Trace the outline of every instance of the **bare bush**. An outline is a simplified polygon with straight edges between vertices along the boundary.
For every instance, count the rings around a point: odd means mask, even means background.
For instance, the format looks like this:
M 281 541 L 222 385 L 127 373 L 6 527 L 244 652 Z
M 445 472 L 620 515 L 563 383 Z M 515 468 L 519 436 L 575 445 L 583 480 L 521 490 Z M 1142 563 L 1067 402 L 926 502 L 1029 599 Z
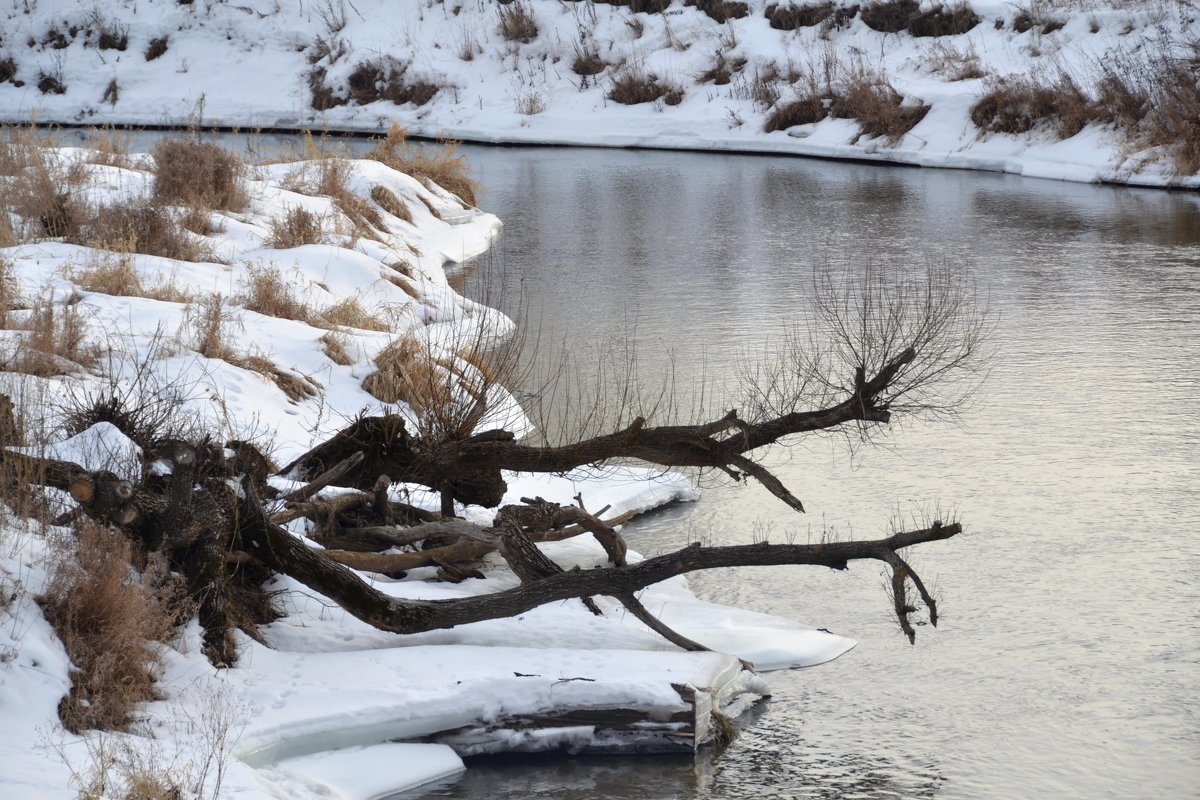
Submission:
M 360 106 L 380 100 L 389 100 L 398 106 L 409 102 L 418 107 L 427 103 L 441 90 L 439 86 L 425 79 L 409 79 L 408 72 L 409 64 L 386 55 L 358 63 L 347 78 L 349 98 Z
M 194 238 L 177 221 L 168 209 L 142 201 L 102 206 L 86 216 L 64 239 L 72 243 L 125 253 L 134 252 L 192 262 L 210 260 L 214 257 L 212 249 Z
M 885 138 L 890 144 L 895 144 L 924 118 L 931 107 L 925 104 L 905 104 L 905 98 L 887 80 L 883 74 L 870 70 L 858 69 L 847 75 L 838 96 L 834 98 L 831 110 L 836 117 L 856 119 L 860 126 L 860 135 Z
M 685 5 L 696 7 L 718 23 L 724 23 L 731 19 L 741 19 L 749 15 L 749 7 L 748 3 L 735 0 L 686 0 Z
M 1069 75 L 1060 74 L 1054 83 L 1047 85 L 1032 76 L 1011 76 L 989 81 L 989 89 L 971 108 L 971 119 L 980 130 L 991 133 L 1024 134 L 1042 125 L 1053 130 L 1059 138 L 1065 139 L 1075 135 L 1086 125 L 1097 118 L 1096 110 L 1090 99 Z
M 323 217 L 300 206 L 293 206 L 286 209 L 283 217 L 271 219 L 271 231 L 267 241 L 268 246 L 275 249 L 287 249 L 309 244 L 318 244 L 324 242 Z
M 163 36 L 151 38 L 144 53 L 144 57 L 147 62 L 152 61 L 162 56 L 167 52 L 169 45 L 169 35 L 165 34 Z
M 826 2 L 812 5 L 778 4 L 769 4 L 765 10 L 765 15 L 769 22 L 770 27 L 780 30 L 795 30 L 801 27 L 811 27 L 822 23 L 834 13 L 834 7 L 832 3 Z
M 612 78 L 612 84 L 607 96 L 610 100 L 626 105 L 634 105 L 662 100 L 666 105 L 678 105 L 682 100 L 684 92 L 682 88 L 663 80 L 658 76 L 633 65 L 626 64 Z
M 500 5 L 497 10 L 499 20 L 498 31 L 506 41 L 526 43 L 532 42 L 537 37 L 539 30 L 536 19 L 531 9 L 523 2 L 513 2 L 506 5 Z
M 278 269 L 271 267 L 249 268 L 247 280 L 242 285 L 243 292 L 236 298 L 245 309 L 267 316 L 304 322 L 311 324 L 316 320 L 310 306 L 293 294 L 290 283 Z
M 240 211 L 248 204 L 248 196 L 245 186 L 245 165 L 236 155 L 215 144 L 189 139 L 173 138 L 160 140 L 154 147 L 154 194 L 161 201 L 201 208 Z
M 463 155 L 459 153 L 457 142 L 443 141 L 440 148 L 416 147 L 408 144 L 406 130 L 401 126 L 396 123 L 366 156 L 420 180 L 433 183 L 458 196 L 468 206 L 475 206 L 479 184 L 469 177 L 469 168 Z
M 386 187 L 377 184 L 372 186 L 370 194 L 372 200 L 386 212 L 403 221 L 411 224 L 414 220 L 406 203 L 402 200 L 392 191 Z
M 66 729 L 77 733 L 86 729 L 122 730 L 128 727 L 137 704 L 156 699 L 154 685 L 161 658 L 151 643 L 165 641 L 173 630 L 174 613 L 156 599 L 148 585 L 131 570 L 131 546 L 125 537 L 89 521 L 80 523 L 75 557 L 58 563 L 39 602 L 66 649 L 73 665 L 71 690 L 59 705 L 59 716 Z

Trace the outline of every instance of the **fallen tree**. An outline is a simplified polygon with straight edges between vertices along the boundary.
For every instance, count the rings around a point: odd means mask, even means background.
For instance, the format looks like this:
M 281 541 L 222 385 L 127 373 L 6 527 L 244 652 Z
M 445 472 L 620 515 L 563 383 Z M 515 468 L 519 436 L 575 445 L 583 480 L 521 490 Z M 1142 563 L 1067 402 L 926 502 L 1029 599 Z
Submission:
M 922 605 L 936 626 L 938 605 L 900 551 L 915 545 L 950 538 L 963 530 L 957 522 L 939 522 L 874 540 L 706 547 L 694 545 L 634 564 L 627 563 L 619 522 L 577 505 L 564 507 L 535 497 L 499 509 L 491 525 L 475 525 L 453 516 L 460 503 L 497 507 L 505 493 L 504 471 L 564 472 L 580 466 L 630 459 L 659 466 L 717 469 L 735 480 L 753 479 L 790 507 L 802 513 L 802 501 L 756 458 L 766 448 L 807 434 L 836 433 L 868 438 L 903 414 L 953 413 L 969 393 L 982 365 L 986 317 L 967 286 L 945 271 L 931 270 L 923 281 L 889 285 L 872 274 L 863 283 L 818 286 L 816 321 L 824 341 L 791 339 L 776 364 L 745 376 L 745 405 L 698 423 L 653 425 L 643 415 L 614 430 L 563 443 L 523 443 L 507 430 L 474 431 L 471 426 L 415 425 L 401 415 L 363 416 L 276 472 L 303 484 L 283 493 L 271 487 L 266 459 L 245 442 L 160 440 L 146 444 L 144 478 L 137 482 L 4 448 L 2 465 L 36 483 L 68 491 L 82 514 L 111 526 L 135 542 L 144 559 L 159 558 L 184 578 L 205 631 L 205 651 L 214 664 L 233 664 L 237 655 L 230 632 L 237 627 L 257 637 L 257 627 L 277 614 L 260 587 L 273 572 L 287 574 L 372 626 L 397 633 L 414 633 L 518 614 L 545 603 L 578 598 L 597 614 L 593 596 L 613 596 L 638 619 L 681 648 L 704 649 L 660 622 L 636 600 L 639 589 L 694 570 L 757 565 L 812 565 L 841 570 L 856 560 L 877 560 L 890 567 L 893 611 L 905 636 L 916 639 L 911 616 Z M 393 574 L 421 566 L 435 566 L 446 581 L 476 574 L 474 563 L 496 550 L 522 582 L 517 588 L 478 597 L 436 601 L 398 599 L 376 589 L 350 568 Z M 542 553 L 535 543 L 586 533 L 594 536 L 608 554 L 606 567 L 565 571 Z M 394 501 L 387 490 L 396 481 L 419 484 L 441 493 L 441 513 Z M 466 415 L 478 422 L 489 387 L 468 394 Z M 302 518 L 319 550 L 283 527 Z M 359 491 L 322 493 L 331 486 L 352 487 Z

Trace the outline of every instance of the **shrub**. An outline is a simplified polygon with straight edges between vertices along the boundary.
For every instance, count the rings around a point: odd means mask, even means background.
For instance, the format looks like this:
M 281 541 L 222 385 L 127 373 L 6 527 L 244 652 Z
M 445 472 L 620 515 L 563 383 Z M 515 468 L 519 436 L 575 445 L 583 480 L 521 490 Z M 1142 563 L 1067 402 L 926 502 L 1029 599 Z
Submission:
M 598 74 L 604 70 L 607 65 L 594 49 L 577 49 L 571 65 L 572 72 L 582 77 L 588 77 Z
M 388 100 L 399 106 L 410 102 L 415 106 L 427 104 L 441 88 L 431 82 L 419 79 L 411 82 L 407 78 L 408 63 L 399 61 L 389 56 L 384 56 L 361 62 L 352 70 L 347 79 L 350 99 L 362 106 L 379 100 Z
M 162 139 L 154 146 L 154 195 L 159 200 L 199 208 L 240 211 L 248 204 L 248 195 L 244 185 L 245 165 L 236 155 L 214 144 L 188 139 Z
M 294 206 L 287 209 L 283 217 L 272 219 L 270 236 L 267 241 L 269 247 L 276 249 L 287 249 L 304 245 L 321 243 L 324 239 L 322 217 L 300 206 Z
M 771 132 L 785 129 L 798 125 L 818 122 L 826 117 L 829 113 L 822 99 L 813 95 L 808 95 L 788 102 L 776 105 L 768 115 L 764 127 L 764 132 Z
M 132 201 L 128 203 L 105 206 L 98 209 L 64 238 L 71 243 L 123 252 L 133 252 L 192 262 L 210 260 L 213 255 L 211 249 L 194 239 L 174 218 L 166 208 L 143 202 Z
M 169 35 L 165 34 L 162 36 L 153 38 L 150 40 L 144 53 L 144 57 L 147 62 L 152 61 L 162 56 L 167 52 L 169 44 Z
M 741 72 L 747 62 L 745 58 L 728 59 L 724 52 L 718 50 L 715 54 L 715 63 L 711 68 L 700 74 L 697 78 L 699 83 L 712 83 L 716 85 L 728 85 L 732 80 L 734 73 Z
M 884 2 L 875 2 L 862 8 L 860 12 L 860 18 L 866 25 L 874 30 L 885 33 L 897 33 L 907 28 L 910 20 L 918 14 L 919 4 L 914 0 L 884 0 Z
M 960 2 L 950 8 L 940 5 L 934 7 L 927 11 L 915 14 L 908 22 L 909 33 L 915 37 L 927 37 L 956 35 L 968 32 L 982 21 L 965 3 Z
M 1034 78 L 1012 76 L 991 82 L 990 89 L 970 108 L 971 119 L 980 130 L 992 133 L 1024 134 L 1041 125 L 1052 126 L 1060 139 L 1065 139 L 1075 135 L 1087 124 L 1097 118 L 1097 111 L 1090 100 L 1069 76 L 1061 75 L 1054 84 L 1042 85 Z
M 18 69 L 15 60 L 10 56 L 8 57 L 0 58 L 0 83 L 11 82 L 17 87 L 24 85 L 16 79 Z
M 930 107 L 926 105 L 904 105 L 904 97 L 892 87 L 883 75 L 870 71 L 860 71 L 850 75 L 833 101 L 831 112 L 838 117 L 855 119 L 860 127 L 860 135 L 885 138 L 890 144 L 895 144 L 924 118 Z
M 499 25 L 499 32 L 505 40 L 529 43 L 537 37 L 539 29 L 535 18 L 529 7 L 522 2 L 517 2 L 498 6 Z
M 384 332 L 390 329 L 387 323 L 378 316 L 367 311 L 357 298 L 349 297 L 327 308 L 321 315 L 328 323 L 337 326 Z
M 469 177 L 469 169 L 464 156 L 459 153 L 455 142 L 445 140 L 440 148 L 414 147 L 406 143 L 407 133 L 401 125 L 393 124 L 386 136 L 365 156 L 420 180 L 431 182 L 456 195 L 468 206 L 475 206 L 479 184 Z
M 128 27 L 115 22 L 98 20 L 98 47 L 102 50 L 112 49 L 124 52 L 128 45 Z
M 823 22 L 833 14 L 834 8 L 833 3 L 821 3 L 823 4 L 798 6 L 791 4 L 787 5 L 771 4 L 766 7 L 765 15 L 769 22 L 770 27 L 780 30 L 795 30 L 801 27 L 809 27 L 817 25 Z
M 64 94 L 66 91 L 66 87 L 62 80 L 61 74 L 54 72 L 39 71 L 36 85 L 39 91 L 43 94 Z
M 731 19 L 741 19 L 749 15 L 749 7 L 747 3 L 728 0 L 686 0 L 685 5 L 697 7 L 716 22 L 722 24 Z
M 64 645 L 72 663 L 72 686 L 57 709 L 63 725 L 74 733 L 93 728 L 119 730 L 128 728 L 136 704 L 156 699 L 154 684 L 161 657 L 151 643 L 165 641 L 173 630 L 174 613 L 156 599 L 148 585 L 130 569 L 131 551 L 129 542 L 119 534 L 89 521 L 79 523 L 75 558 L 61 561 L 54 569 L 44 594 L 38 599 L 42 609 Z
M 291 290 L 289 282 L 277 268 L 250 268 L 241 294 L 238 299 L 246 309 L 267 316 L 311 323 L 315 318 L 308 304 L 294 296 Z
M 681 88 L 664 82 L 655 75 L 627 66 L 612 78 L 612 86 L 607 96 L 610 100 L 626 105 L 632 105 L 651 102 L 661 99 L 668 105 L 678 105 L 682 100 L 683 92 Z

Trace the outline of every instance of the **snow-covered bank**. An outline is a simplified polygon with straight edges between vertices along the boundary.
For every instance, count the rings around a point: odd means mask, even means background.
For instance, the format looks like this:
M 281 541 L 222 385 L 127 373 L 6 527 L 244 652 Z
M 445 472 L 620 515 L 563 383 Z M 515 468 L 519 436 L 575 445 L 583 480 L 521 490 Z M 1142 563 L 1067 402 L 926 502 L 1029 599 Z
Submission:
M 72 410 L 106 396 L 129 397 L 220 438 L 266 442 L 279 462 L 289 459 L 360 411 L 398 413 L 416 424 L 418 412 L 407 403 L 382 401 L 368 389 L 389 346 L 408 339 L 464 377 L 473 374 L 465 351 L 512 325 L 504 316 L 459 296 L 446 284 L 445 265 L 487 250 L 500 222 L 445 191 L 375 161 L 314 158 L 250 168 L 243 208 L 194 213 L 163 200 L 153 157 L 79 148 L 47 150 L 22 162 L 29 144 L 7 144 L 3 185 L 9 199 L 44 169 L 68 182 L 71 194 L 47 193 L 53 204 L 80 203 L 74 210 L 19 217 L 4 210 L 0 232 L 18 242 L 1 250 L 4 325 L 0 325 L 0 392 L 11 397 L 34 452 L 130 476 L 162 467 L 106 421 L 73 432 Z M 669 737 L 680 713 L 736 715 L 770 690 L 763 678 L 742 669 L 739 657 L 770 669 L 816 665 L 842 655 L 854 642 L 784 619 L 701 602 L 679 577 L 648 588 L 640 599 L 677 630 L 718 647 L 723 653 L 680 652 L 609 601 L 597 599 L 606 614 L 596 618 L 577 601 L 550 604 L 513 618 L 406 636 L 381 632 L 287 577 L 268 585 L 286 616 L 257 630 L 266 644 L 239 636 L 237 666 L 216 671 L 202 652 L 201 630 L 195 621 L 159 649 L 165 666 L 156 686 L 162 699 L 139 706 L 133 734 L 71 734 L 58 722 L 58 706 L 72 682 L 70 658 L 34 598 L 45 590 L 56 562 L 70 554 L 73 535 L 65 528 L 27 523 L 5 510 L 0 538 L 0 796 L 64 799 L 87 787 L 98 797 L 117 797 L 138 774 L 165 775 L 199 797 L 306 797 L 368 798 L 452 774 L 461 767 L 458 752 L 625 746 L 598 724 L 529 730 L 526 721 L 560 713 L 635 709 Z M 568 504 L 580 493 L 589 506 L 618 514 L 697 497 L 685 477 L 629 468 L 597 477 L 506 475 L 509 503 L 529 494 Z M 409 570 L 401 579 L 364 573 L 374 587 L 397 598 L 439 599 L 491 593 L 519 583 L 499 559 L 489 558 L 484 577 L 443 584 L 432 567 Z M 101 249 L 62 240 L 89 236 L 65 231 L 83 218 L 96 239 L 103 209 L 124 209 L 122 220 L 148 236 L 160 217 L 180 226 L 172 246 L 193 245 L 197 260 L 142 254 L 149 240 L 130 236 Z M 541 545 L 565 569 L 603 564 L 607 554 L 588 537 Z M 521 428 L 525 418 L 506 392 L 496 391 L 484 423 Z M 396 485 L 392 496 L 432 505 L 436 499 L 412 486 Z M 47 491 L 47 515 L 73 507 L 66 493 Z M 452 745 L 389 743 L 389 739 L 439 735 Z M 303 222 L 305 243 L 280 247 Z M 467 519 L 489 520 L 489 510 L 461 508 Z
M 1177 158 L 1182 147 L 1193 151 L 1200 92 L 1195 73 L 1198 13 L 1193 1 L 1086 0 L 1019 4 L 996 0 L 941 4 L 888 0 L 867 3 L 566 2 L 525 0 L 510 7 L 481 0 L 393 3 L 382 0 L 322 0 L 306 3 L 145 0 L 103 0 L 90 6 L 48 1 L 12 3 L 5 13 L 0 55 L 0 121 L 159 124 L 383 132 L 396 121 L 417 135 L 454 137 L 473 141 L 676 148 L 804 155 L 995 171 L 1066 180 L 1200 188 L 1195 160 Z M 995 124 L 1015 132 L 982 131 L 972 109 L 990 90 L 1013 86 L 1031 89 L 996 114 L 1031 118 Z M 1159 112 L 1169 96 L 1179 103 L 1177 135 L 1145 114 Z M 616 100 L 620 85 L 650 100 L 627 105 Z M 887 126 L 925 106 L 911 130 Z M 780 113 L 795 102 L 815 105 L 796 118 Z M 862 107 L 862 98 L 881 103 L 872 113 Z M 904 18 L 924 14 L 922 26 Z M 1103 115 L 1083 108 L 1104 104 Z M 869 8 L 883 9 L 867 22 Z

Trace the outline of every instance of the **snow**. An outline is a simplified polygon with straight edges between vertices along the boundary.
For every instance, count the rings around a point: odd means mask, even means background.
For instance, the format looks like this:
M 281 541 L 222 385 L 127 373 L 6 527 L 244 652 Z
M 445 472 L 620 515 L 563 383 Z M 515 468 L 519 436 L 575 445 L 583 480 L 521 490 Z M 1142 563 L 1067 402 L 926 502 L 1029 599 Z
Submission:
M 697 9 L 675 2 L 666 14 L 633 14 L 618 5 L 525 0 L 540 30 L 530 43 L 507 42 L 498 32 L 498 4 L 477 0 L 396 4 L 385 0 L 323 0 L 307 3 L 146 0 L 103 0 L 86 6 L 57 0 L 26 4 L 13 0 L 0 14 L 4 35 L 0 56 L 13 57 L 22 86 L 0 82 L 0 120 L 74 124 L 208 125 L 250 130 L 258 128 L 383 133 L 396 121 L 415 135 L 442 136 L 481 142 L 701 149 L 858 159 L 938 167 L 994 170 L 1061 180 L 1199 187 L 1200 175 L 1174 175 L 1164 153 L 1132 147 L 1109 128 L 1094 124 L 1063 142 L 1041 127 L 1022 135 L 981 135 L 969 118 L 969 108 L 995 77 L 1028 75 L 1050 83 L 1061 71 L 1086 88 L 1094 86 L 1099 64 L 1130 63 L 1135 78 L 1140 66 L 1184 56 L 1198 24 L 1195 3 L 1088 0 L 1067 4 L 1034 4 L 1034 10 L 1066 23 L 1059 31 L 1016 31 L 1012 21 L 1023 6 L 1001 0 L 969 0 L 981 22 L 965 34 L 924 38 L 873 31 L 857 16 L 845 27 L 774 31 L 762 14 L 768 0 L 751 0 L 749 16 L 718 24 Z M 821 73 L 830 62 L 842 69 L 880 69 L 899 92 L 933 106 L 925 119 L 895 144 L 859 136 L 857 124 L 836 118 L 786 131 L 762 132 L 766 110 L 753 99 L 754 75 L 771 67 Z M 313 110 L 308 85 L 311 69 L 325 70 L 324 82 L 343 98 L 356 65 L 383 58 L 406 66 L 405 77 L 431 81 L 443 88 L 422 106 L 379 101 Z M 606 98 L 615 73 L 623 68 L 641 68 L 685 89 L 682 103 L 624 106 Z M 92 15 L 128 30 L 128 50 L 98 50 Z M 700 82 L 699 76 L 713 67 L 717 51 L 747 63 L 726 86 Z M 585 80 L 570 69 L 576 54 L 592 49 L 611 67 Z M 985 77 L 956 81 L 945 67 L 975 57 Z M 43 43 L 53 25 L 68 32 L 73 24 L 81 29 L 60 50 Z M 35 87 L 40 74 L 62 75 L 64 94 L 43 94 Z M 143 54 L 151 38 L 170 36 L 165 55 L 149 62 Z M 115 103 L 101 100 L 111 80 L 120 88 Z M 782 83 L 785 101 L 793 90 Z
M 771 690 L 762 675 L 743 670 L 742 658 L 765 670 L 822 664 L 853 648 L 855 642 L 793 621 L 702 602 L 680 576 L 642 591 L 640 601 L 686 635 L 708 643 L 720 652 L 682 652 L 647 629 L 610 598 L 596 598 L 605 615 L 596 618 L 577 600 L 552 603 L 511 618 L 406 636 L 382 632 L 351 617 L 326 598 L 282 575 L 270 583 L 286 616 L 260 630 L 269 646 L 241 636 L 237 666 L 216 671 L 201 653 L 201 631 L 194 620 L 162 648 L 161 699 L 139 708 L 134 732 L 70 734 L 58 723 L 56 707 L 70 686 L 69 659 L 35 601 L 53 565 L 69 548 L 69 530 L 27 523 L 0 508 L 0 797 L 69 798 L 109 764 L 109 797 L 121 796 L 120 764 L 148 765 L 194 788 L 197 797 L 368 799 L 459 773 L 463 762 L 449 746 L 392 741 L 485 725 L 458 746 L 466 752 L 589 746 L 602 735 L 588 725 L 542 732 L 506 730 L 502 723 L 513 715 L 632 707 L 657 720 L 688 709 L 673 684 L 692 686 L 712 708 L 734 717 Z M 28 451 L 136 478 L 142 454 L 135 443 L 106 421 L 72 434 L 71 399 L 111 393 L 171 405 L 178 417 L 225 437 L 270 442 L 276 461 L 285 463 L 361 410 L 413 415 L 408 405 L 381 403 L 361 388 L 375 355 L 396 336 L 416 335 L 439 357 L 457 360 L 461 343 L 505 334 L 513 325 L 504 315 L 456 295 L 446 280 L 447 263 L 486 251 L 499 228 L 499 220 L 375 162 L 352 162 L 349 185 L 362 196 L 378 183 L 413 201 L 414 224 L 393 220 L 375 241 L 340 233 L 340 213 L 329 198 L 300 194 L 282 185 L 314 164 L 296 161 L 254 169 L 246 211 L 214 214 L 217 229 L 207 239 L 222 260 L 197 264 L 141 255 L 124 256 L 145 287 L 166 282 L 196 299 L 216 292 L 228 321 L 227 359 L 196 353 L 195 304 L 85 290 L 79 281 L 89 265 L 118 256 L 46 239 L 0 250 L 16 295 L 54 303 L 57 313 L 76 311 L 85 337 L 109 349 L 97 365 L 54 378 L 0 373 L 0 386 L 50 442 Z M 688 478 L 659 470 L 623 467 L 557 476 L 507 474 L 509 503 L 530 495 L 570 504 L 578 494 L 589 509 L 611 516 L 699 498 Z M 340 327 L 352 364 L 335 364 L 322 350 L 326 328 L 251 312 L 240 299 L 254 270 L 280 269 L 291 292 L 319 310 L 351 296 L 388 322 L 389 332 Z M 485 562 L 485 577 L 452 584 L 436 581 L 431 568 L 411 570 L 402 580 L 362 573 L 378 590 L 402 598 L 442 599 L 492 593 L 518 583 L 497 557 Z M 265 246 L 272 220 L 297 203 L 322 214 L 326 243 L 276 251 Z M 115 201 L 147 192 L 145 156 L 122 167 L 86 166 L 92 181 L 83 189 Z M 542 545 L 564 569 L 605 564 L 604 550 L 589 536 Z M 239 358 L 257 354 L 309 385 L 312 394 L 292 398 Z M 529 427 L 512 397 L 502 396 L 495 419 L 520 431 Z M 410 262 L 416 299 L 388 280 L 398 257 Z M 433 508 L 438 499 L 414 486 L 398 485 L 393 494 Z M 23 348 L 25 330 L 0 330 L 0 345 Z M 73 506 L 65 492 L 50 492 L 53 514 Z M 493 512 L 468 506 L 462 516 L 486 524 Z M 446 210 L 442 220 L 427 212 L 420 197 Z M 88 161 L 89 151 L 71 149 L 58 155 Z

